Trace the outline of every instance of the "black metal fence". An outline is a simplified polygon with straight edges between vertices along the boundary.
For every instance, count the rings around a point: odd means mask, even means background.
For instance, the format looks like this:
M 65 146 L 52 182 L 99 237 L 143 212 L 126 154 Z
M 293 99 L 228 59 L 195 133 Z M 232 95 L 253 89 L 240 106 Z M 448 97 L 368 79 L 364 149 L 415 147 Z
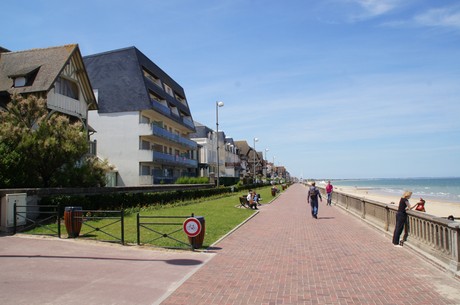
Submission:
M 28 231 L 37 228 L 43 228 L 37 234 L 55 236 L 61 237 L 60 222 L 60 211 L 58 205 L 45 205 L 32 207 L 23 205 L 18 205 L 15 203 L 13 207 L 14 219 L 14 224 L 13 233 Z M 17 224 L 19 223 L 23 224 L 20 226 Z
M 188 241 L 183 229 L 183 224 L 185 220 L 194 215 L 182 216 L 143 216 L 137 213 L 137 245 L 146 244 L 151 244 L 164 247 L 173 248 L 185 248 L 185 247 L 193 249 L 192 244 Z M 141 237 L 141 232 L 143 233 Z
M 68 234 L 63 236 L 85 238 L 108 242 L 115 242 L 125 245 L 125 216 L 123 210 L 82 210 L 79 206 L 74 215 L 67 214 L 67 209 L 73 207 L 65 207 L 66 211 L 62 217 L 64 208 L 57 205 L 23 206 L 14 204 L 14 234 L 21 232 L 27 232 L 28 234 L 56 236 L 61 238 L 62 234 L 61 226 L 64 225 Z M 137 245 L 148 244 L 154 246 L 166 248 L 184 248 L 193 249 L 201 247 L 204 233 L 204 217 L 200 216 L 203 227 L 203 235 L 199 237 L 188 237 L 184 231 L 184 221 L 189 218 L 194 216 L 194 214 L 183 216 L 143 216 L 138 213 L 136 215 L 136 225 Z M 78 232 L 74 235 L 76 229 Z
M 125 242 L 124 237 L 125 232 L 124 225 L 124 210 L 111 210 L 107 211 L 97 210 L 81 210 L 81 216 L 75 217 L 81 221 L 81 229 L 79 237 L 83 237 L 108 242 L 120 242 L 123 246 Z M 119 225 L 119 235 L 115 235 L 107 230 L 108 227 L 117 226 Z

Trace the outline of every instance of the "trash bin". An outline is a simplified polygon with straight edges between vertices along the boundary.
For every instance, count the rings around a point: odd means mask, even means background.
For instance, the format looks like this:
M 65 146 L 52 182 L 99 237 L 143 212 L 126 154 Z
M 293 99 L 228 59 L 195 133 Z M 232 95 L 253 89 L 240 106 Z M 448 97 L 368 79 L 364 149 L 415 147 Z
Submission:
M 64 220 L 66 228 L 68 235 L 69 238 L 75 238 L 79 236 L 82 224 L 82 207 L 65 207 L 64 216 Z
M 195 216 L 196 219 L 200 222 L 201 226 L 201 230 L 199 234 L 195 237 L 188 237 L 190 245 L 191 244 L 194 250 L 202 247 L 204 239 L 205 233 L 205 220 L 204 216 Z
M 272 187 L 271 190 L 271 192 L 272 196 L 276 196 L 277 190 L 277 188 L 276 187 Z

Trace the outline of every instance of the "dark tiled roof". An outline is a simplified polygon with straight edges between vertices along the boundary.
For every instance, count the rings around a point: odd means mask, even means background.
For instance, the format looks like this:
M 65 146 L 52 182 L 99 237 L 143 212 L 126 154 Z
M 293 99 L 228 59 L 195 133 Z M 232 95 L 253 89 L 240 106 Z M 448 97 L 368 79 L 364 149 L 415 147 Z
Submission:
M 70 59 L 74 52 L 78 51 L 78 44 L 72 44 L 63 46 L 40 49 L 34 49 L 22 51 L 1 53 L 0 62 L 0 91 L 8 91 L 10 94 L 15 93 L 23 94 L 21 93 L 45 92 L 49 91 L 65 65 Z M 13 88 L 13 77 L 18 76 L 23 76 L 32 72 L 37 72 L 33 83 L 29 86 Z
M 241 154 L 247 156 L 252 149 L 250 147 L 247 142 L 248 141 L 234 141 L 235 145 L 237 146 L 240 151 Z
M 198 125 L 196 121 L 195 124 L 195 128 L 196 132 L 189 135 L 191 139 L 198 138 L 207 138 L 209 133 L 211 132 L 212 133 L 214 131 L 206 126 L 199 124 Z

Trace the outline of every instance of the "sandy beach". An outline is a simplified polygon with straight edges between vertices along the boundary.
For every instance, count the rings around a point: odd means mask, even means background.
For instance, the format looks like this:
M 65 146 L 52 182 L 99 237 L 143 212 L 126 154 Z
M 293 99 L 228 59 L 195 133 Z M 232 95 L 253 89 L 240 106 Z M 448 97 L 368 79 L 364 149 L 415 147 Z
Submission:
M 368 189 L 362 189 L 354 187 L 348 187 L 338 186 L 334 188 L 335 191 L 352 195 L 359 197 L 368 199 L 384 203 L 389 203 L 393 202 L 397 205 L 400 199 L 400 196 L 392 196 L 379 193 L 373 191 Z M 427 215 L 429 214 L 440 217 L 446 217 L 452 215 L 456 218 L 460 218 L 460 203 L 451 202 L 439 201 L 426 200 L 425 207 Z M 415 205 L 419 200 L 421 198 L 413 197 L 409 200 L 411 205 Z

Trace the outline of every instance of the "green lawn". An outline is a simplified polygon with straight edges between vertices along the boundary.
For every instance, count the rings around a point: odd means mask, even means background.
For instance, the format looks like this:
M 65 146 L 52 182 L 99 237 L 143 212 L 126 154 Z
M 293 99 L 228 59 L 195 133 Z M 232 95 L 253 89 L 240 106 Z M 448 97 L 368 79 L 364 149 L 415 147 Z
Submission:
M 137 244 L 137 212 L 141 215 L 140 223 L 156 223 L 142 225 L 140 232 L 140 244 L 160 247 L 187 248 L 189 244 L 188 238 L 183 231 L 182 224 L 187 217 L 192 215 L 205 217 L 205 235 L 203 243 L 204 248 L 208 247 L 256 212 L 250 209 L 239 208 L 239 196 L 246 196 L 247 192 L 236 192 L 230 195 L 211 198 L 202 201 L 178 203 L 155 208 L 151 207 L 142 208 L 125 211 L 124 226 L 124 239 L 127 244 Z M 81 236 L 99 240 L 114 241 L 121 238 L 121 223 L 115 219 L 85 220 L 80 233 Z M 268 204 L 272 199 L 270 186 L 255 189 L 262 197 L 262 204 Z M 48 234 L 47 228 L 37 228 L 29 233 L 38 234 Z M 141 218 L 145 216 L 149 217 L 156 216 L 184 216 L 180 218 L 169 219 L 161 218 Z M 63 220 L 61 221 L 61 236 L 66 238 L 67 234 Z M 175 224 L 162 224 L 166 222 Z

